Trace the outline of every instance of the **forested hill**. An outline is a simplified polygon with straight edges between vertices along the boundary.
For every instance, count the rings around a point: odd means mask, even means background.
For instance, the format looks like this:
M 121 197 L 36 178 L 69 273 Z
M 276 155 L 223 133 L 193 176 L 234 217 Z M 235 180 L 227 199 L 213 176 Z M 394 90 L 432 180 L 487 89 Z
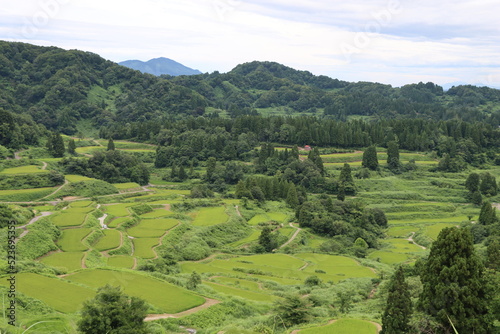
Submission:
M 419 83 L 396 88 L 383 84 L 363 82 L 351 83 L 323 76 L 316 76 L 306 71 L 300 71 L 272 62 L 253 62 L 239 65 L 229 72 L 173 77 L 157 77 L 135 71 L 106 60 L 95 54 L 74 50 L 69 51 L 54 47 L 41 47 L 28 44 L 0 41 L 0 108 L 12 113 L 13 122 L 20 126 L 31 122 L 68 134 L 75 134 L 82 120 L 90 120 L 95 128 L 108 127 L 112 124 L 162 120 L 183 118 L 187 116 L 214 115 L 226 110 L 230 116 L 264 114 L 270 110 L 280 112 L 284 115 L 294 115 L 304 113 L 343 121 L 352 117 L 367 116 L 371 119 L 390 118 L 421 118 L 437 120 L 460 119 L 467 121 L 485 121 L 494 126 L 500 125 L 500 91 L 486 87 L 464 86 L 455 87 L 446 92 L 439 86 L 432 83 Z

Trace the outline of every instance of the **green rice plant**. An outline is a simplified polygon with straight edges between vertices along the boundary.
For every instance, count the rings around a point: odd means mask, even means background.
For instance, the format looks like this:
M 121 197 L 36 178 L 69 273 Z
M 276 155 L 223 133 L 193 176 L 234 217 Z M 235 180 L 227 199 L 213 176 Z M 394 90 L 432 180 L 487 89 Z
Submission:
M 94 248 L 99 251 L 104 251 L 117 248 L 120 247 L 122 236 L 121 232 L 117 230 L 111 229 L 106 229 L 102 231 L 104 234 L 93 247 Z
M 225 285 L 229 285 L 253 291 L 262 291 L 261 286 L 258 282 L 237 278 L 231 277 L 220 276 L 214 278 L 216 282 L 218 282 Z
M 129 269 L 133 268 L 135 262 L 133 257 L 124 255 L 115 255 L 117 256 L 112 256 L 108 258 L 107 259 L 107 265 L 112 267 L 119 268 L 125 268 Z
M 0 190 L 0 201 L 11 202 L 28 202 L 37 200 L 42 198 L 50 194 L 56 190 L 56 188 L 50 187 L 46 187 L 44 188 L 25 189 L 9 190 Z
M 128 208 L 134 204 L 130 203 L 121 203 L 119 204 L 108 205 L 104 205 L 100 208 L 103 210 L 107 213 L 116 217 L 120 217 L 129 216 L 131 213 Z
M 41 259 L 40 262 L 46 265 L 64 270 L 64 271 L 69 272 L 77 270 L 82 268 L 82 259 L 85 253 L 81 252 L 57 252 L 59 253 L 54 253 Z
M 140 238 L 145 237 L 143 238 L 159 237 L 163 235 L 168 230 L 172 228 L 177 225 L 179 221 L 175 219 L 163 218 L 164 219 L 145 219 L 141 220 L 139 224 L 127 230 L 128 234 L 133 237 Z
M 133 219 L 130 217 L 120 217 L 112 220 L 108 223 L 108 227 L 113 228 L 115 228 L 119 226 L 119 225 L 128 221 L 130 221 Z
M 63 251 L 70 252 L 77 252 L 84 251 L 89 248 L 83 244 L 82 241 L 92 230 L 88 228 L 77 228 L 75 229 L 69 229 L 63 230 L 61 238 L 57 242 L 57 243 Z
M 222 205 L 218 207 L 211 207 L 203 208 L 197 213 L 195 218 L 192 224 L 196 226 L 210 226 L 224 223 L 228 220 L 229 216 L 225 213 L 225 209 Z
M 383 243 L 388 246 L 387 249 L 393 252 L 406 253 L 412 253 L 425 251 L 425 250 L 407 240 L 403 239 L 386 239 L 388 240 L 383 240 Z
M 69 212 L 69 209 L 54 215 L 51 215 L 49 218 L 56 226 L 61 227 L 68 227 L 79 226 L 83 224 L 87 215 L 86 213 L 76 212 Z
M 287 214 L 276 212 L 272 213 L 268 213 L 258 214 L 251 218 L 248 222 L 251 225 L 257 225 L 261 223 L 265 223 L 270 221 L 274 221 L 278 222 L 283 223 L 287 220 L 288 216 Z
M 406 261 L 410 258 L 407 254 L 381 250 L 376 250 L 367 256 L 369 259 L 378 260 L 382 263 L 393 265 L 394 264 L 401 263 Z
M 404 225 L 406 226 L 391 226 L 387 231 L 387 235 L 391 237 L 405 237 L 409 235 L 413 232 L 416 232 L 421 228 L 417 226 L 408 226 Z
M 79 175 L 65 175 L 65 179 L 70 182 L 74 183 L 83 181 L 87 181 L 96 180 L 96 179 L 83 176 Z
M 132 240 L 133 241 L 134 249 L 134 256 L 146 259 L 151 258 L 155 258 L 156 254 L 152 249 L 153 247 L 158 245 L 159 243 L 159 238 L 137 238 Z
M 376 325 L 367 321 L 354 319 L 340 319 L 330 324 L 325 326 L 323 326 L 304 329 L 299 331 L 300 334 L 323 334 L 327 333 L 336 334 L 377 334 L 378 330 Z
M 140 185 L 136 183 L 132 182 L 127 182 L 129 183 L 115 183 L 111 185 L 115 186 L 117 189 L 121 190 L 132 189 L 136 188 L 140 188 Z
M 439 223 L 426 226 L 423 229 L 423 234 L 431 238 L 432 240 L 436 240 L 438 236 L 442 229 L 449 227 L 457 226 L 459 222 L 455 223 L 446 223 L 442 222 L 444 223 Z
M 88 200 L 82 200 L 80 201 L 75 201 L 71 203 L 71 207 L 74 208 L 88 207 L 95 202 Z M 93 210 L 88 211 L 89 212 Z
M 163 312 L 168 313 L 177 313 L 200 305 L 204 303 L 205 299 L 187 290 L 163 281 L 144 275 L 133 272 L 98 269 L 90 269 L 81 271 L 65 278 L 69 281 L 74 282 L 88 286 L 95 289 L 105 284 L 118 285 L 122 287 L 125 294 L 142 298 Z
M 203 282 L 204 284 L 209 286 L 218 292 L 226 295 L 233 296 L 237 296 L 241 297 L 245 299 L 261 302 L 266 302 L 270 303 L 277 299 L 277 297 L 270 295 L 262 293 L 253 292 L 253 291 L 244 290 L 219 284 L 208 282 Z
M 261 232 L 260 230 L 254 229 L 248 237 L 247 235 L 247 237 L 237 241 L 230 244 L 228 245 L 231 247 L 239 247 L 252 242 L 258 240 L 259 236 L 260 236 Z
M 158 209 L 156 209 L 148 213 L 141 215 L 140 217 L 145 219 L 152 218 L 156 218 L 168 216 L 173 214 L 173 212 L 171 211 L 166 210 L 162 208 Z
M 48 172 L 50 171 L 41 169 L 41 166 L 31 165 L 27 165 L 29 166 L 24 166 L 9 168 L 3 169 L 5 170 L 0 171 L 0 174 L 29 174 L 46 173 L 50 173 Z
M 38 299 L 42 301 L 57 311 L 64 313 L 73 313 L 77 311 L 81 308 L 83 302 L 91 298 L 95 295 L 95 289 L 77 285 L 61 279 L 48 277 L 42 275 L 31 273 L 18 273 L 16 276 L 16 287 L 18 291 L 30 297 Z M 6 285 L 9 283 L 2 278 L 0 285 Z

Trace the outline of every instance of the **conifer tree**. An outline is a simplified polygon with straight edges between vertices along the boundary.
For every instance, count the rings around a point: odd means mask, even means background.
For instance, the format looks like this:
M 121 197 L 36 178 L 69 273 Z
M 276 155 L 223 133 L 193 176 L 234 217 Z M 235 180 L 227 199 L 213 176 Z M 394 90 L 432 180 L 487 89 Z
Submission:
M 277 243 L 273 235 L 272 236 L 272 231 L 271 227 L 267 226 L 265 226 L 261 232 L 260 237 L 259 235 L 258 241 L 259 245 L 263 247 L 263 248 L 266 252 L 270 252 L 277 247 Z
M 482 263 L 475 252 L 472 235 L 469 230 L 454 227 L 443 229 L 433 244 L 428 258 L 421 273 L 421 280 L 423 284 L 423 289 L 419 303 L 420 309 L 432 317 L 440 324 L 440 328 L 435 328 L 434 332 L 438 334 L 453 333 L 452 322 L 458 333 L 468 333 L 483 334 L 492 333 L 492 318 L 488 311 L 489 296 Z
M 286 199 L 286 203 L 292 208 L 296 208 L 299 204 L 298 196 L 296 188 L 294 184 L 292 183 L 289 185 L 288 192 Z
M 352 175 L 350 165 L 346 163 L 345 163 L 343 169 L 342 167 L 341 172 L 339 178 L 339 192 L 343 190 L 343 195 L 350 195 L 352 196 L 356 194 L 356 189 Z
M 397 142 L 393 141 L 391 141 L 387 143 L 387 162 L 389 169 L 393 170 L 398 170 L 400 167 L 400 163 L 399 148 Z
M 480 224 L 485 225 L 490 225 L 495 223 L 497 219 L 495 210 L 489 202 L 484 202 L 481 208 L 478 220 Z
M 177 174 L 179 179 L 182 181 L 186 180 L 188 177 L 187 173 L 186 173 L 184 168 L 181 164 L 181 167 L 179 169 L 178 174 Z
M 475 173 L 471 173 L 467 178 L 465 184 L 465 186 L 470 193 L 473 193 L 479 190 L 480 178 L 479 174 Z
M 52 153 L 54 156 L 55 157 L 62 157 L 64 156 L 65 148 L 63 139 L 60 133 L 54 133 L 52 141 Z
M 207 161 L 206 174 L 206 179 L 209 181 L 211 181 L 216 168 L 216 160 L 214 157 L 210 157 Z
M 479 177 L 481 178 L 480 187 L 479 187 L 482 194 L 486 196 L 493 196 L 497 195 L 498 191 L 498 187 L 497 185 L 496 178 L 492 175 L 489 173 L 484 173 Z
M 377 156 L 376 147 L 374 146 L 370 146 L 364 151 L 363 156 L 362 162 L 362 166 L 367 168 L 371 170 L 376 170 L 378 167 L 378 160 Z
M 76 145 L 74 139 L 70 139 L 68 143 L 68 153 L 74 155 L 76 152 Z
M 400 334 L 407 333 L 409 329 L 409 322 L 412 311 L 412 304 L 409 291 L 409 287 L 405 280 L 403 268 L 399 266 L 393 276 L 389 284 L 387 302 L 385 310 L 382 316 L 382 330 L 379 334 Z
M 110 151 L 115 150 L 115 146 L 112 138 L 111 137 L 108 141 L 107 147 L 107 151 Z

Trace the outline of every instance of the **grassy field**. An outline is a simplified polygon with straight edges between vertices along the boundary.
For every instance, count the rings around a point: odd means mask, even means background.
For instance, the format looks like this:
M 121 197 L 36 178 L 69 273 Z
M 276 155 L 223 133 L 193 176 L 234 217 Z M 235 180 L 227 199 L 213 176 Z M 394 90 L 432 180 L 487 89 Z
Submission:
M 305 329 L 299 331 L 300 334 L 377 334 L 378 332 L 376 325 L 364 320 L 348 319 L 340 319 L 328 325 L 324 326 L 316 327 Z
M 146 259 L 150 258 L 154 258 L 156 254 L 153 252 L 152 247 L 153 247 L 159 244 L 159 238 L 135 238 L 137 239 L 133 239 L 134 251 L 134 256 Z
M 82 207 L 88 207 L 95 202 L 88 200 L 82 200 L 80 201 L 76 201 L 72 202 L 70 206 L 73 208 Z
M 92 247 L 99 251 L 104 251 L 120 247 L 122 235 L 121 237 L 121 232 L 116 230 L 110 229 L 105 229 L 104 231 L 103 229 L 104 236 L 100 238 L 96 244 Z
M 410 257 L 407 254 L 381 250 L 377 250 L 366 256 L 370 259 L 377 260 L 383 263 L 391 265 L 408 261 Z
M 262 290 L 259 283 L 252 281 L 237 278 L 220 276 L 221 277 L 216 277 L 214 278 L 216 282 L 226 285 L 228 285 L 249 290 L 256 291 Z
M 254 229 L 251 234 L 247 237 L 230 244 L 230 246 L 235 247 L 239 247 L 254 241 L 258 240 L 259 236 L 260 236 L 261 232 L 260 230 Z
M 148 213 L 144 214 L 139 217 L 143 218 L 147 218 L 145 219 L 152 218 L 156 218 L 168 216 L 173 214 L 173 212 L 160 208 L 161 209 L 156 209 Z
M 3 169 L 5 170 L 0 171 L 0 174 L 27 174 L 46 173 L 50 173 L 48 172 L 50 171 L 41 169 L 41 166 L 31 165 L 27 165 L 29 166 L 24 166 L 9 168 Z
M 88 228 L 77 228 L 75 229 L 67 229 L 62 231 L 62 236 L 57 242 L 57 243 L 63 251 L 70 252 L 75 252 L 84 251 L 88 249 L 81 241 L 85 237 L 92 231 Z
M 59 253 L 54 253 L 41 259 L 40 263 L 41 262 L 49 266 L 64 269 L 69 272 L 70 271 L 78 270 L 82 268 L 82 260 L 84 253 L 82 252 L 57 252 Z
M 259 223 L 263 223 L 271 221 L 274 221 L 282 223 L 288 218 L 288 215 L 278 212 L 269 212 L 271 213 L 259 214 L 258 214 L 251 218 L 248 222 L 251 225 L 258 225 Z
M 140 188 L 140 185 L 136 183 L 130 182 L 128 183 L 115 183 L 111 185 L 115 186 L 117 189 L 121 190 L 132 189 L 136 188 Z
M 71 283 L 61 279 L 48 277 L 41 275 L 30 273 L 20 273 L 16 275 L 16 289 L 24 294 L 42 301 L 59 312 L 66 313 L 73 313 L 80 309 L 83 301 L 92 298 L 95 294 L 94 288 L 85 287 Z M 1 278 L 0 284 L 5 285 L 9 282 Z
M 163 218 L 164 219 L 158 218 L 160 219 L 144 219 L 137 225 L 127 230 L 127 232 L 130 236 L 138 238 L 146 238 L 159 237 L 163 235 L 166 231 L 172 228 L 177 225 L 179 221 L 175 219 Z
M 126 294 L 142 298 L 163 312 L 168 313 L 177 313 L 195 307 L 204 303 L 205 299 L 189 291 L 174 285 L 149 277 L 131 272 L 127 272 L 108 270 L 97 269 L 93 270 L 85 270 L 66 277 L 66 280 L 88 286 L 92 288 L 97 288 L 106 284 L 117 285 L 121 286 Z
M 217 207 L 213 207 L 203 208 L 197 213 L 193 222 L 193 225 L 198 226 L 210 226 L 220 224 L 225 222 L 228 220 L 228 216 L 225 212 L 225 207 L 221 206 Z
M 113 267 L 120 268 L 124 268 L 131 269 L 134 265 L 134 258 L 130 256 L 119 255 L 117 256 L 113 256 L 108 258 L 107 261 L 107 265 Z

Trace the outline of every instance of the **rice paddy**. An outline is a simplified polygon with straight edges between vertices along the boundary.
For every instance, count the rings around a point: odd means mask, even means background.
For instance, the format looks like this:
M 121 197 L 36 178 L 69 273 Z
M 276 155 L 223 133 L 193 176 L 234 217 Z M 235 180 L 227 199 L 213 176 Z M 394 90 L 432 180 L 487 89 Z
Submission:
M 137 238 L 144 238 L 159 237 L 163 235 L 167 231 L 177 225 L 179 221 L 175 219 L 164 218 L 162 219 L 142 219 L 139 224 L 127 230 L 127 233 L 131 236 Z
M 229 216 L 225 212 L 225 207 L 220 206 L 218 207 L 213 207 L 203 208 L 197 213 L 195 218 L 192 224 L 196 226 L 210 226 L 220 224 L 226 222 Z
M 27 165 L 29 166 L 24 166 L 9 168 L 3 169 L 5 170 L 0 171 L 0 174 L 32 174 L 45 173 L 49 173 L 49 171 L 47 170 L 41 169 L 41 166 L 31 165 Z
M 104 236 L 101 237 L 93 247 L 95 249 L 99 251 L 104 251 L 117 248 L 121 245 L 121 241 L 122 237 L 121 232 L 113 229 L 105 229 L 104 231 L 103 229 Z
M 69 229 L 63 230 L 61 238 L 57 242 L 57 243 L 63 251 L 70 252 L 75 252 L 84 251 L 89 248 L 83 244 L 82 241 L 92 230 L 88 228 L 78 228 L 76 229 Z

